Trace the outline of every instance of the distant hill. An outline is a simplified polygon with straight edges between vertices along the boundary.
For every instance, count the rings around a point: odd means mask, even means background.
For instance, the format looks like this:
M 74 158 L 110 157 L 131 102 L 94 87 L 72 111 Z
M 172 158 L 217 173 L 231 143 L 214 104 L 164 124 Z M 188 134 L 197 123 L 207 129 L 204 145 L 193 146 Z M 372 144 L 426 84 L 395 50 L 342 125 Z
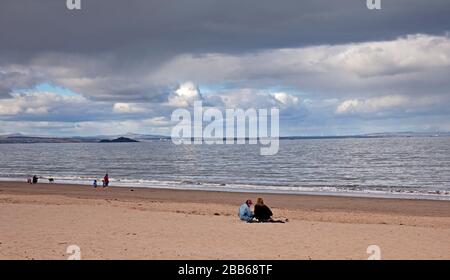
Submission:
M 169 136 L 157 135 L 144 134 L 126 133 L 128 134 L 118 135 L 102 135 L 94 136 L 91 138 L 103 139 L 107 139 L 111 140 L 122 137 L 134 139 L 140 141 L 144 141 L 163 140 L 170 139 L 170 137 Z
M 84 137 L 80 136 L 66 137 L 38 136 L 24 135 L 18 133 L 16 134 L 12 134 L 0 135 L 0 144 L 22 144 L 45 143 L 98 143 L 103 140 L 106 140 L 102 143 L 113 142 L 129 142 L 154 141 L 165 140 L 170 139 L 170 137 L 157 135 L 130 134 L 124 135 L 117 135 L 113 136 L 109 135 L 99 136 L 92 136 Z
M 131 143 L 140 142 L 138 141 L 130 138 L 124 137 L 120 137 L 112 140 L 107 139 L 103 139 L 98 142 L 100 143 Z
M 441 132 L 437 131 L 439 132 L 402 132 L 382 133 L 376 133 L 366 134 L 363 136 L 374 137 L 435 137 L 446 136 L 450 136 L 450 132 Z
M 96 142 L 98 141 L 94 141 L 91 139 L 87 140 L 83 139 L 71 138 L 48 137 L 43 137 L 23 136 L 0 136 L 0 144 L 21 144 L 42 143 L 89 143 Z

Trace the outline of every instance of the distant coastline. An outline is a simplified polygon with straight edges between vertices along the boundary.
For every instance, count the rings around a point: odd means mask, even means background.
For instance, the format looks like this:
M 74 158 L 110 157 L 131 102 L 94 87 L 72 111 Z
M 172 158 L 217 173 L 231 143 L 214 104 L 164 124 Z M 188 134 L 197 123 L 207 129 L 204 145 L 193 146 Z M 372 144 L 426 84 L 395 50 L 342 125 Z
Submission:
M 137 135 L 128 135 L 106 136 L 102 136 L 82 137 L 78 136 L 68 137 L 58 137 L 38 136 L 16 135 L 0 135 L 0 144 L 19 144 L 50 143 L 121 143 L 125 142 L 132 143 L 144 141 L 164 140 L 171 139 L 167 136 L 153 135 Z
M 19 134 L 11 134 L 7 135 L 0 135 L 0 144 L 22 144 L 45 143 L 106 143 L 129 142 L 156 141 L 161 140 L 171 140 L 171 136 L 159 135 L 133 134 L 119 135 L 106 135 L 86 137 L 78 136 L 67 137 L 39 136 L 31 136 Z M 396 133 L 376 133 L 356 135 L 341 135 L 319 136 L 283 136 L 278 139 L 282 140 L 323 139 L 337 139 L 360 138 L 381 138 L 404 137 L 446 137 L 450 136 L 450 132 L 421 133 L 413 132 L 400 132 Z

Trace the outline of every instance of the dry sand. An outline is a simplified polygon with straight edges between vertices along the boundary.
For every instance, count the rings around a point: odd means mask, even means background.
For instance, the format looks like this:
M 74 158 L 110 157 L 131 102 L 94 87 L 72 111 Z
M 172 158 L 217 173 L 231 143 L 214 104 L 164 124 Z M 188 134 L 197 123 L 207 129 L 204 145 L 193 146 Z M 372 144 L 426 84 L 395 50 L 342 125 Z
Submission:
M 125 188 L 94 189 L 88 186 L 48 184 L 29 185 L 24 183 L 0 182 L 0 259 L 68 259 L 66 248 L 70 245 L 80 246 L 82 259 L 366 259 L 370 256 L 366 251 L 369 245 L 379 245 L 382 259 L 450 259 L 450 201 L 409 200 L 315 196 L 235 193 Z M 255 199 L 262 196 L 278 218 L 288 218 L 289 222 L 285 224 L 249 224 L 237 220 L 237 207 L 248 198 Z

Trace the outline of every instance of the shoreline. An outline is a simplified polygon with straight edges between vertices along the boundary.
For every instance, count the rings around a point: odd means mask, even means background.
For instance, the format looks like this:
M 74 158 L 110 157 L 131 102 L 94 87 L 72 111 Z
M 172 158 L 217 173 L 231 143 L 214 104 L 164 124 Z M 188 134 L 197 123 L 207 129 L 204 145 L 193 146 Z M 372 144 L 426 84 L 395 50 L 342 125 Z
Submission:
M 0 259 L 68 259 L 67 246 L 75 244 L 80 247 L 83 259 L 368 259 L 366 249 L 370 244 L 381 247 L 382 259 L 450 259 L 450 239 L 450 205 L 449 201 L 342 197 L 326 196 L 244 193 L 111 187 L 105 190 L 79 185 L 44 184 L 32 185 L 14 182 L 0 182 Z M 255 201 L 257 197 L 263 197 L 274 213 L 274 218 L 289 219 L 287 224 L 249 224 L 238 220 L 237 215 L 238 206 L 249 198 Z
M 397 213 L 401 212 L 410 215 L 450 217 L 450 202 L 445 200 L 390 198 L 339 196 L 332 195 L 264 193 L 258 192 L 237 192 L 202 190 L 186 190 L 174 189 L 115 186 L 108 187 L 105 191 L 100 185 L 96 190 L 92 186 L 75 184 L 39 183 L 34 185 L 18 182 L 10 182 L 0 181 L 0 194 L 39 195 L 59 195 L 87 199 L 105 199 L 148 200 L 148 199 L 166 202 L 211 203 L 237 206 L 249 198 L 255 201 L 257 197 L 263 197 L 267 201 L 272 201 L 271 206 L 297 210 L 308 210 L 320 208 L 322 210 L 367 212 L 390 213 Z
M 282 188 L 278 189 L 264 189 L 255 185 L 253 189 L 247 188 L 229 187 L 234 184 L 229 185 L 213 183 L 208 183 L 198 184 L 186 182 L 185 185 L 177 185 L 174 181 L 167 185 L 167 182 L 150 181 L 146 184 L 129 182 L 117 181 L 111 180 L 110 187 L 121 188 L 156 189 L 165 190 L 176 190 L 217 192 L 232 193 L 245 193 L 252 194 L 252 193 L 281 195 L 322 196 L 344 197 L 355 198 L 369 198 L 415 200 L 450 201 L 450 191 L 441 191 L 440 193 L 432 192 L 424 192 L 422 193 L 410 191 L 409 192 L 393 191 L 388 192 L 376 190 L 356 191 L 341 190 L 332 186 L 308 186 L 297 188 L 297 190 L 286 190 Z M 56 178 L 59 185 L 88 186 L 89 184 L 84 180 L 76 181 Z M 7 178 L 0 178 L 0 183 L 23 183 L 24 179 L 15 178 L 11 179 Z M 306 189 L 318 188 L 323 190 L 300 190 L 301 188 Z M 48 184 L 45 178 L 39 178 L 46 182 L 38 184 Z M 337 190 L 324 190 L 322 189 L 333 189 Z

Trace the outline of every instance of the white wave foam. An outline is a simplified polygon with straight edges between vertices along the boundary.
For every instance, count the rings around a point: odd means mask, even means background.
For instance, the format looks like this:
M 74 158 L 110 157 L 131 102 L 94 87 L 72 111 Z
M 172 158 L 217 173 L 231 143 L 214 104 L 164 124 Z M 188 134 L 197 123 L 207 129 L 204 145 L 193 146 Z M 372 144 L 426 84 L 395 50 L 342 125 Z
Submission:
M 296 194 L 319 195 L 344 196 L 355 197 L 368 197 L 412 199 L 450 200 L 450 191 L 445 190 L 437 192 L 433 192 L 426 190 L 390 188 L 380 189 L 361 186 L 357 188 L 353 187 L 339 186 L 280 186 L 240 184 L 206 183 L 191 181 L 169 181 L 136 179 L 120 179 L 110 178 L 110 186 L 117 187 L 126 187 L 149 188 L 186 190 L 196 190 L 213 191 L 263 193 Z M 100 178 L 93 178 L 81 176 L 62 176 L 58 177 L 54 177 L 55 183 L 68 184 L 92 185 L 94 179 L 101 181 Z M 0 181 L 26 181 L 26 180 L 18 178 L 0 178 Z M 47 183 L 46 177 L 43 177 L 39 183 Z

